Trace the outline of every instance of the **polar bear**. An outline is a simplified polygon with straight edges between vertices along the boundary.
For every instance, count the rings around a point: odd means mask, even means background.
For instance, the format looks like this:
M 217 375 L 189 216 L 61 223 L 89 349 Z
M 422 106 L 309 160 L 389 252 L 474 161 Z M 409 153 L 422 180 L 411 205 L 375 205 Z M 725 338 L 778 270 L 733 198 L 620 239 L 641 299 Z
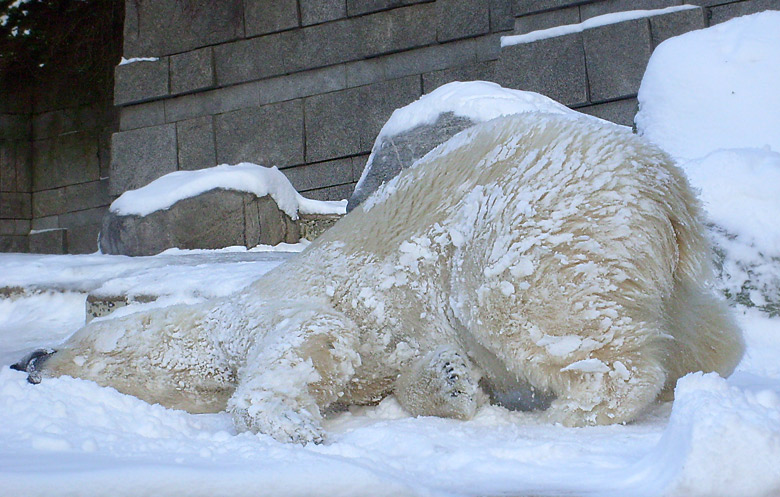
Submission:
M 660 395 L 669 396 L 678 378 L 691 371 L 715 371 L 725 376 L 733 370 L 744 352 L 741 336 L 724 303 L 711 290 L 710 252 L 699 219 L 699 206 L 684 177 L 664 152 L 620 127 L 578 116 L 530 113 L 494 119 L 461 132 L 393 179 L 295 258 L 268 273 L 239 294 L 199 305 L 170 307 L 92 323 L 75 333 L 55 354 L 42 353 L 20 364 L 33 378 L 63 375 L 89 379 L 151 402 L 196 413 L 229 410 L 238 430 L 261 432 L 288 442 L 323 441 L 322 417 L 329 409 L 352 404 L 370 404 L 392 393 L 411 414 L 469 419 L 487 398 L 517 408 L 536 409 L 549 421 L 575 426 L 630 422 Z

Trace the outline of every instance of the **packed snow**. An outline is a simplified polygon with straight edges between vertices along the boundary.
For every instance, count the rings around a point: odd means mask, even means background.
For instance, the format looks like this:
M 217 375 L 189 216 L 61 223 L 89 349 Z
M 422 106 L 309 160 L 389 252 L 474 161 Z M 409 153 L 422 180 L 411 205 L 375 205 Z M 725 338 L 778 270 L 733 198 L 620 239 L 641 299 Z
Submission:
M 530 32 L 525 34 L 504 36 L 501 37 L 501 46 L 505 47 L 525 43 L 529 43 L 545 39 L 562 36 L 575 33 L 579 33 L 586 30 L 617 23 L 667 14 L 684 10 L 694 9 L 699 7 L 692 5 L 680 5 L 661 9 L 645 10 L 632 10 L 606 14 L 590 18 L 580 23 L 559 26 Z
M 129 58 L 129 59 L 122 57 L 118 65 L 125 65 L 140 62 L 152 62 L 160 60 L 158 57 L 141 57 Z
M 777 92 L 780 64 L 741 66 L 742 82 L 711 76 L 727 74 L 737 61 L 774 61 L 764 56 L 779 47 L 780 14 L 768 13 L 735 20 L 672 40 L 682 52 L 688 44 L 712 48 L 692 58 L 654 55 L 642 88 L 639 131 L 678 158 L 703 199 L 721 257 L 720 289 L 729 297 L 746 340 L 747 353 L 736 372 L 728 379 L 696 373 L 679 380 L 674 403 L 662 403 L 631 424 L 573 429 L 537 423 L 527 414 L 487 405 L 468 422 L 436 418 L 410 418 L 391 397 L 374 407 L 354 408 L 326 419 L 325 427 L 332 436 L 327 445 L 284 445 L 264 435 L 236 434 L 227 414 L 193 415 L 152 405 L 90 382 L 62 377 L 31 386 L 21 372 L 0 368 L 0 495 L 70 495 L 155 496 L 404 495 L 441 496 L 514 495 L 768 497 L 780 495 L 780 318 L 772 302 L 780 302 L 780 249 L 776 219 L 780 218 L 777 143 L 767 139 L 780 136 Z M 83 324 L 85 295 L 104 287 L 115 292 L 157 293 L 178 298 L 207 298 L 243 288 L 244 284 L 282 262 L 288 253 L 261 248 L 257 250 L 169 251 L 155 257 L 0 255 L 0 288 L 29 288 L 0 299 L 0 364 L 9 365 L 18 352 L 41 346 L 55 346 Z M 755 86 L 752 81 L 769 72 L 775 86 Z M 731 93 L 751 95 L 741 106 L 730 105 Z M 762 26 L 773 26 L 762 40 L 755 36 Z M 678 83 L 656 92 L 664 78 Z M 726 50 L 740 56 L 727 59 L 715 55 Z M 760 122 L 754 133 L 741 133 Z
M 167 174 L 138 189 L 125 192 L 111 204 L 110 210 L 119 215 L 129 215 L 144 216 L 156 211 L 167 209 L 180 200 L 193 197 L 205 192 L 217 189 L 224 189 L 252 193 L 259 197 L 270 195 L 281 210 L 293 219 L 298 219 L 298 214 L 345 214 L 347 204 L 343 201 L 319 201 L 305 198 L 297 192 L 284 174 L 276 167 L 267 168 L 251 163 L 241 163 L 234 165 L 223 165 L 192 171 L 178 171 Z

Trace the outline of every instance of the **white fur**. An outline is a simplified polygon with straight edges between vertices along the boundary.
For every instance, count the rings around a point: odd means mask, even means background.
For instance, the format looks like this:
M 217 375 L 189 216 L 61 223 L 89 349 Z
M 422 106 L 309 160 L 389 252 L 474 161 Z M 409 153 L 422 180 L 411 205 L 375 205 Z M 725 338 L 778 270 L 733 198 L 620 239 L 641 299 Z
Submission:
M 45 364 L 51 374 L 69 374 L 93 380 L 150 401 L 198 412 L 229 409 L 239 429 L 265 432 L 283 441 L 321 441 L 320 422 L 323 410 L 338 404 L 372 403 L 393 392 L 412 414 L 470 417 L 480 397 L 475 384 L 479 379 L 495 399 L 529 391 L 552 399 L 545 416 L 572 426 L 630 421 L 664 390 L 669 394 L 679 376 L 695 369 L 730 374 L 742 354 L 741 338 L 723 303 L 710 292 L 710 254 L 698 218 L 698 205 L 683 176 L 664 153 L 623 129 L 571 116 L 529 114 L 499 118 L 466 130 L 433 151 L 347 216 L 295 259 L 270 272 L 240 294 L 205 305 L 162 309 L 86 326 Z

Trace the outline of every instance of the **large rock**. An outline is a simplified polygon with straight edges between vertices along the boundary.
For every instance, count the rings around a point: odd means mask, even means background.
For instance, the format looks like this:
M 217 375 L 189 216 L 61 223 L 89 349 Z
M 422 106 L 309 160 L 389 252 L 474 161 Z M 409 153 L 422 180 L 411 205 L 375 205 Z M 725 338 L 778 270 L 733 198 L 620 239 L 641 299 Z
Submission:
M 348 202 L 347 211 L 349 212 L 371 195 L 380 186 L 394 177 L 403 169 L 407 168 L 435 147 L 444 142 L 459 132 L 475 124 L 475 121 L 465 117 L 458 116 L 451 112 L 447 112 L 440 115 L 434 123 L 421 125 L 393 136 L 380 136 L 374 146 L 370 162 L 366 166 L 367 170 L 361 178 Z
M 275 245 L 282 242 L 295 243 L 299 241 L 299 225 L 279 208 L 270 195 L 259 197 L 252 193 L 223 189 L 215 189 L 178 201 L 168 209 L 155 211 L 145 216 L 133 215 L 122 215 L 110 210 L 104 217 L 99 243 L 102 253 L 137 256 L 152 255 L 173 247 L 185 249 L 213 249 L 238 245 L 253 247 L 259 244 Z

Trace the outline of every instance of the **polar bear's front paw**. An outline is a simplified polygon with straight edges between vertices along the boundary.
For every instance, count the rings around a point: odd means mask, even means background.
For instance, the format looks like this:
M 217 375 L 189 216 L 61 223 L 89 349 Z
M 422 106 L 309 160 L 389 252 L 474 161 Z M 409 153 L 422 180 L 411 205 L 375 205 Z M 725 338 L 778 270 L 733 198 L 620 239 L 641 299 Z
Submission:
M 463 419 L 470 419 L 476 411 L 478 390 L 477 381 L 468 362 L 462 354 L 450 348 L 442 348 L 428 354 L 414 363 L 409 371 L 401 375 L 396 385 L 395 393 L 398 400 L 405 409 L 416 415 L 431 415 Z
M 286 407 L 281 403 L 274 406 L 268 405 L 259 406 L 254 405 L 247 409 L 232 409 L 233 420 L 238 432 L 247 431 L 266 434 L 283 443 L 296 443 L 304 445 L 311 443 L 319 444 L 324 442 L 325 434 L 317 419 L 305 409 L 298 410 Z

